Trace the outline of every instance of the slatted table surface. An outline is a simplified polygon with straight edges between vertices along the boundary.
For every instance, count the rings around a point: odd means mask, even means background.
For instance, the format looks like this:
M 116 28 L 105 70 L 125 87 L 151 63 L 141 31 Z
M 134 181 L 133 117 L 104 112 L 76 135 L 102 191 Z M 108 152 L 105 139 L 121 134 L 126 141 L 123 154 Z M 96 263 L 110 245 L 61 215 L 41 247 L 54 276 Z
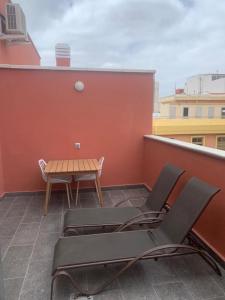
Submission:
M 97 172 L 100 168 L 99 163 L 97 159 L 80 159 L 78 160 L 50 160 L 47 164 L 45 168 L 45 173 L 49 175 L 64 174 L 68 175 L 77 173 L 82 172 L 89 172 L 87 173 L 93 172 Z

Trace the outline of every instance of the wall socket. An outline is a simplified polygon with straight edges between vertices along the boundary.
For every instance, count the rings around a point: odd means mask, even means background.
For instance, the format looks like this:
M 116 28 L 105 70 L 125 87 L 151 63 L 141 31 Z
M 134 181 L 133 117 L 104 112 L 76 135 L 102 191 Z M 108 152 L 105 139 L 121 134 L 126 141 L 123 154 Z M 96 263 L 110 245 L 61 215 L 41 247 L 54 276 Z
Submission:
M 77 149 L 80 149 L 80 143 L 74 143 L 74 147 Z

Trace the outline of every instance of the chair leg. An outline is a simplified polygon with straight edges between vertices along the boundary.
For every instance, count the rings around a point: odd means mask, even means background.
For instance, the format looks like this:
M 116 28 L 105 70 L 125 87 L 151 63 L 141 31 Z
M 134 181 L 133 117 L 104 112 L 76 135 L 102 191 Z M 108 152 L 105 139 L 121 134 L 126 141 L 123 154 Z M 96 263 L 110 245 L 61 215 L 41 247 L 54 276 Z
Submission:
M 99 191 L 98 187 L 97 180 L 95 180 L 95 185 L 98 198 L 99 204 L 101 206 L 100 198 Z
M 66 188 L 68 201 L 68 206 L 70 209 L 70 197 L 69 184 L 66 184 Z
M 71 184 L 69 184 L 70 198 L 72 202 L 73 200 L 73 194 Z
M 51 194 L 51 184 L 48 180 L 46 187 L 46 193 L 45 200 L 44 211 L 44 215 L 47 215 L 48 209 L 48 205 L 50 200 Z
M 79 186 L 79 181 L 77 181 L 77 185 L 76 194 L 76 207 L 78 204 L 78 200 Z
M 98 187 L 98 191 L 99 199 L 100 207 L 103 207 L 103 199 L 102 195 L 100 182 L 99 177 L 100 176 L 96 176 L 96 182 Z

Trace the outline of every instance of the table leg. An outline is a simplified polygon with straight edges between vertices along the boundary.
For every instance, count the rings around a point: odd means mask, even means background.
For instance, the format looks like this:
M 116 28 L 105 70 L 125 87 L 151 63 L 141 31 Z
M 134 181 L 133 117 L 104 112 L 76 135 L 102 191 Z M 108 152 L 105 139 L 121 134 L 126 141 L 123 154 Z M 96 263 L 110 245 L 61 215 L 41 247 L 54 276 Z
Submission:
M 100 182 L 99 177 L 100 176 L 96 175 L 96 181 L 98 189 L 98 194 L 100 206 L 103 207 L 103 199 L 102 195 Z
M 47 215 L 48 209 L 48 204 L 50 196 L 51 190 L 51 183 L 48 181 L 47 180 L 46 189 L 45 203 L 44 206 L 44 215 Z

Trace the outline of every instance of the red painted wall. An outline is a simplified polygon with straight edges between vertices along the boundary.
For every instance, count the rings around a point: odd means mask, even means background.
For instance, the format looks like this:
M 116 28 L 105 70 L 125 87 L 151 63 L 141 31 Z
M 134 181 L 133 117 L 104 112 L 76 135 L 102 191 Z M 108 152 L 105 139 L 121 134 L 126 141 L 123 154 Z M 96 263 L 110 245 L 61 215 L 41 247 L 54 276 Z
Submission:
M 2 130 L 2 154 L 4 171 L 5 187 L 5 192 L 22 191 L 34 191 L 45 188 L 44 187 L 37 164 L 38 159 L 42 157 L 47 160 L 56 159 L 97 158 L 104 155 L 105 159 L 102 182 L 103 185 L 131 184 L 143 182 L 142 171 L 143 149 L 143 135 L 151 131 L 151 124 L 153 89 L 153 74 L 139 73 L 93 72 L 84 71 L 34 70 L 0 69 L 0 84 L 1 97 L 0 123 Z M 84 92 L 77 92 L 74 88 L 74 83 L 78 80 L 84 81 L 85 87 Z M 81 142 L 81 150 L 74 149 L 74 142 Z
M 4 41 L 0 41 L 0 64 L 24 65 L 40 65 L 40 56 L 39 56 L 37 51 L 34 46 L 33 43 L 28 44 L 6 45 L 8 44 Z
M 179 193 L 187 179 L 192 176 L 196 176 L 212 185 L 218 186 L 221 190 L 213 199 L 196 224 L 194 228 L 195 232 L 212 248 L 213 248 L 222 259 L 225 260 L 225 240 L 224 236 L 225 222 L 225 183 L 224 179 L 225 161 L 221 159 L 213 158 L 209 156 L 164 143 L 145 138 L 144 143 L 144 167 L 143 165 L 145 182 L 152 186 L 160 170 L 165 163 L 170 162 L 185 169 L 187 171 L 185 175 L 181 177 L 169 202 L 172 203 L 178 193 Z
M 5 41 L 4 40 L 0 40 L 0 64 L 5 64 L 26 65 L 40 65 L 40 57 L 37 50 L 34 45 L 31 39 L 30 38 L 31 42 L 28 44 L 29 43 L 17 44 L 9 44 Z M 4 15 L 5 15 L 5 7 L 6 3 L 11 2 L 11 1 L 4 0 L 0 0 L 0 13 Z
M 56 66 L 61 66 L 70 67 L 70 58 L 68 58 L 56 57 Z
M 1 143 L 0 145 L 0 198 L 3 196 L 4 192 L 4 184 L 3 169 L 2 158 Z
M 0 0 L 0 10 L 1 14 L 5 15 L 5 6 L 7 3 L 11 3 L 11 1 L 7 0 Z

